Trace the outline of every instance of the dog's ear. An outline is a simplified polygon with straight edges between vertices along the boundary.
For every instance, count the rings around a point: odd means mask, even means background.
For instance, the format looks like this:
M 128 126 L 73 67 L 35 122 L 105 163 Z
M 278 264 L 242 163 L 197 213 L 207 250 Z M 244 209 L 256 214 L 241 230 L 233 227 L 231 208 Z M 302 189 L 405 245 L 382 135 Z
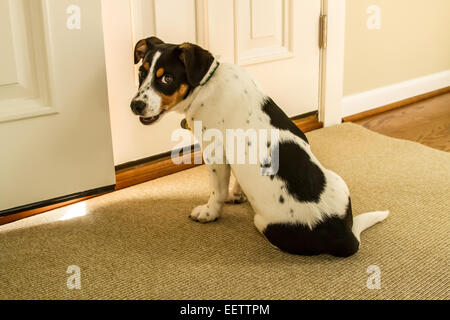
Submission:
M 192 87 L 197 87 L 205 76 L 214 61 L 214 57 L 211 53 L 197 45 L 189 43 L 184 43 L 178 47 L 180 51 L 179 57 L 185 67 L 188 81 Z
M 140 40 L 136 45 L 135 47 L 134 56 L 134 60 L 135 64 L 139 63 L 145 56 L 147 52 L 153 48 L 154 46 L 165 43 L 161 40 L 155 37 L 151 37 L 149 38 Z

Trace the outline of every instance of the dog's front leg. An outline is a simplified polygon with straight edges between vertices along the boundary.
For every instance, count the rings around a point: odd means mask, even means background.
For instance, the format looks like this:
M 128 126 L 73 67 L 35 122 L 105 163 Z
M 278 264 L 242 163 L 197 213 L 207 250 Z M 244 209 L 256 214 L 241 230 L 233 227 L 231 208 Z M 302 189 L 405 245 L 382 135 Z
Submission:
M 195 208 L 191 213 L 190 218 L 194 220 L 202 223 L 206 223 L 214 221 L 218 219 L 220 215 L 225 202 L 228 196 L 228 191 L 230 176 L 230 165 L 222 164 L 218 165 L 214 164 L 212 165 L 207 165 L 208 171 L 209 171 L 210 183 L 212 189 L 210 197 L 208 203 L 204 205 Z

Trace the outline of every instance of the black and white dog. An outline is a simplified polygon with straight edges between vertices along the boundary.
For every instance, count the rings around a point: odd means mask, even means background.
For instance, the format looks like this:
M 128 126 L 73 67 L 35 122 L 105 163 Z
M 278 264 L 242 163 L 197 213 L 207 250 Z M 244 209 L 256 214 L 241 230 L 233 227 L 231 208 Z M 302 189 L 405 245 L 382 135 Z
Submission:
M 269 176 L 261 175 L 262 164 L 213 164 L 207 165 L 213 190 L 208 203 L 193 210 L 190 217 L 194 220 L 203 223 L 215 221 L 220 215 L 225 201 L 245 199 L 245 194 L 255 212 L 254 223 L 257 229 L 277 248 L 290 253 L 304 255 L 329 254 L 342 257 L 350 256 L 358 251 L 361 231 L 387 218 L 388 211 L 372 212 L 356 216 L 353 220 L 348 187 L 341 177 L 322 166 L 312 153 L 305 135 L 269 97 L 265 95 L 243 69 L 232 64 L 220 63 L 207 51 L 196 45 L 187 43 L 179 45 L 167 44 L 155 37 L 138 41 L 135 50 L 135 63 L 143 62 L 140 68 L 140 89 L 131 104 L 131 109 L 144 125 L 150 125 L 159 119 L 164 112 L 173 111 L 185 114 L 187 122 L 192 129 L 194 121 L 202 121 L 204 128 L 216 128 L 225 134 L 225 129 L 279 129 L 278 153 L 279 157 L 279 167 L 276 174 Z M 230 171 L 232 171 L 237 181 L 229 198 Z

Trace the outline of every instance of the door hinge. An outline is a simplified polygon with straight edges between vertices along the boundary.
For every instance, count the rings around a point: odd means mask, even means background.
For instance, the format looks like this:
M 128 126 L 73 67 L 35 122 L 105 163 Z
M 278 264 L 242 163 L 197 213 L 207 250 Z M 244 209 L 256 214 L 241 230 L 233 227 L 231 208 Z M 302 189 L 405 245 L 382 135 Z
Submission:
M 320 18 L 320 24 L 319 29 L 320 27 L 319 34 L 319 47 L 322 49 L 326 49 L 327 47 L 327 35 L 328 23 L 328 19 L 327 15 L 321 15 Z

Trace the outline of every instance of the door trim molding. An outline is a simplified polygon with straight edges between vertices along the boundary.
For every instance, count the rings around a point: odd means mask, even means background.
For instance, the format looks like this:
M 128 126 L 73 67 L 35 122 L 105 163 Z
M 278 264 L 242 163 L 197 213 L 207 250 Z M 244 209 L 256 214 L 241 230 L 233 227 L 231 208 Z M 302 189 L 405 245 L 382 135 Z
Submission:
M 50 38 L 51 31 L 49 24 L 50 19 L 49 12 L 49 0 L 41 0 L 31 1 L 19 0 L 15 1 L 9 0 L 11 20 L 11 25 L 14 42 L 13 44 L 17 59 L 21 62 L 17 71 L 18 78 L 17 82 L 6 86 L 0 86 L 0 91 L 8 97 L 0 101 L 0 123 L 13 121 L 42 116 L 57 114 L 58 110 L 53 106 L 51 90 L 53 86 L 54 63 L 53 44 Z
M 324 123 L 324 127 L 340 124 L 342 120 L 342 108 L 344 69 L 345 30 L 346 0 L 322 0 L 322 15 L 327 15 L 327 42 L 326 47 L 321 50 L 320 65 L 320 70 L 321 76 L 319 88 L 319 120 Z

